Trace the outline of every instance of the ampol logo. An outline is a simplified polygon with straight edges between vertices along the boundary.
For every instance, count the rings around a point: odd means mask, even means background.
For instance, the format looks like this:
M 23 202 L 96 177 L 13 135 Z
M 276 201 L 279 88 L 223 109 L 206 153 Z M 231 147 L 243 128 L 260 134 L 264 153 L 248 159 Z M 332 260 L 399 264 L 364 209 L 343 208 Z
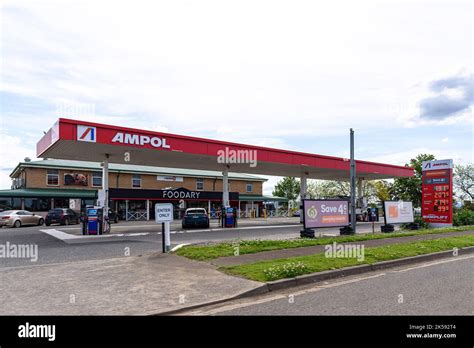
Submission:
M 96 142 L 96 127 L 85 126 L 81 125 L 77 125 L 77 140 L 81 141 L 92 142 Z

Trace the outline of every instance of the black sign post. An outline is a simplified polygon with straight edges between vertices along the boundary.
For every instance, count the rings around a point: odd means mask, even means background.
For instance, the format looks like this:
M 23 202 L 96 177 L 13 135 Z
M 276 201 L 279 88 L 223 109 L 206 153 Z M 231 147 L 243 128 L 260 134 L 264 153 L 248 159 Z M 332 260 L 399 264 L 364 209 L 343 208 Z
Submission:
M 166 253 L 165 238 L 165 226 L 164 228 L 165 223 L 163 221 L 162 224 L 162 252 L 165 253 Z

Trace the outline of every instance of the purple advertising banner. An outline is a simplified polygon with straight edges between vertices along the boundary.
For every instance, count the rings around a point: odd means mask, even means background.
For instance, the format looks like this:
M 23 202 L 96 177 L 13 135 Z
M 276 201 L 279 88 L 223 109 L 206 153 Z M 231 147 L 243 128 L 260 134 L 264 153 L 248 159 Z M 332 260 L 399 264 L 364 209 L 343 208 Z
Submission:
M 304 228 L 334 227 L 347 226 L 349 225 L 349 216 L 348 201 L 344 200 L 303 200 L 304 222 Z

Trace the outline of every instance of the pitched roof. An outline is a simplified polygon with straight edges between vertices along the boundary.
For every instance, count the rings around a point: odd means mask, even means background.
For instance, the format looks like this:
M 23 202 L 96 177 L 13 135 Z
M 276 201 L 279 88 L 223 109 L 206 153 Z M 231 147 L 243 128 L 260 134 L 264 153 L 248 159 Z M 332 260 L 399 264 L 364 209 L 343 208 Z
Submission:
M 74 198 L 97 199 L 97 190 L 75 189 L 63 189 L 53 188 L 55 189 L 47 188 L 30 188 L 26 189 L 0 190 L 0 197 L 53 197 Z
M 212 171 L 188 169 L 176 168 L 159 167 L 110 163 L 109 168 L 109 172 L 124 172 L 136 174 L 170 175 L 176 176 L 197 177 L 222 177 L 222 173 L 218 171 Z M 101 171 L 102 169 L 100 162 L 79 161 L 73 160 L 51 159 L 42 160 L 27 162 L 20 162 L 10 175 L 10 177 L 14 177 L 16 172 L 22 167 L 33 167 L 75 169 L 83 169 Z M 229 172 L 229 179 L 260 181 L 267 181 L 267 179 L 258 176 L 247 174 Z

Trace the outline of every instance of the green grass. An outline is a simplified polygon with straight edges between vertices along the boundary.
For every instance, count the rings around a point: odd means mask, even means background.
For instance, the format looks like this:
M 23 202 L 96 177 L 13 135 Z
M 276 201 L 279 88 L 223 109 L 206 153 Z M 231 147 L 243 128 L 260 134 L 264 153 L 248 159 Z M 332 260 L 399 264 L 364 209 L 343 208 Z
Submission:
M 413 256 L 431 253 L 465 247 L 474 246 L 474 235 L 468 235 L 466 236 L 448 237 L 444 238 L 408 243 L 398 244 L 376 247 L 365 248 L 365 257 L 363 261 L 359 261 L 355 258 L 326 258 L 324 253 L 281 259 L 272 260 L 234 266 L 222 267 L 218 269 L 228 274 L 235 275 L 262 282 L 272 280 L 286 278 L 283 276 L 268 277 L 270 267 L 279 267 L 282 269 L 284 265 L 301 262 L 304 266 L 298 275 L 312 273 L 352 266 L 366 264 L 372 264 L 377 262 Z
M 264 251 L 268 251 L 328 244 L 335 242 L 339 243 L 363 241 L 375 239 L 393 238 L 417 235 L 434 234 L 470 230 L 474 229 L 474 226 L 461 226 L 459 227 L 454 227 L 434 229 L 425 229 L 414 231 L 409 230 L 400 232 L 368 234 L 360 235 L 327 237 L 311 239 L 271 240 L 245 240 L 205 245 L 192 245 L 186 246 L 177 250 L 177 254 L 194 260 L 198 260 L 202 261 L 214 259 L 219 257 L 232 256 L 237 245 L 239 246 L 239 255 L 256 253 Z

